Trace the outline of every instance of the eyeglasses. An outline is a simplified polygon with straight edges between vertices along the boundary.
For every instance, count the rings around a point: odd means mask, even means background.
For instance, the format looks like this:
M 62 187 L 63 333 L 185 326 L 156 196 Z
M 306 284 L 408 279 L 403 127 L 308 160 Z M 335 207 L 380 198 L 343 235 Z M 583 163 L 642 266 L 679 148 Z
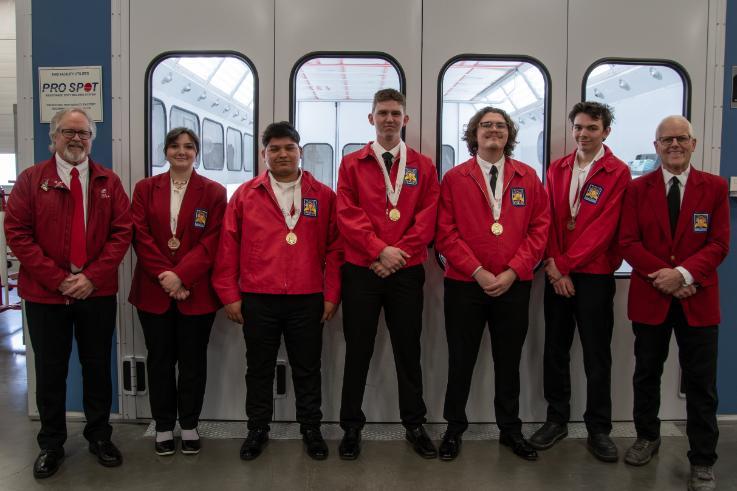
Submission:
M 479 127 L 487 129 L 492 128 L 499 130 L 503 130 L 508 128 L 508 125 L 504 122 L 499 122 L 485 121 L 479 123 Z
M 69 139 L 73 139 L 77 134 L 81 140 L 87 140 L 91 138 L 92 132 L 88 130 L 63 129 L 58 131 L 65 137 Z
M 691 137 L 688 135 L 680 135 L 676 136 L 672 136 L 658 137 L 657 140 L 661 145 L 670 145 L 674 139 L 679 145 L 683 145 L 691 141 Z

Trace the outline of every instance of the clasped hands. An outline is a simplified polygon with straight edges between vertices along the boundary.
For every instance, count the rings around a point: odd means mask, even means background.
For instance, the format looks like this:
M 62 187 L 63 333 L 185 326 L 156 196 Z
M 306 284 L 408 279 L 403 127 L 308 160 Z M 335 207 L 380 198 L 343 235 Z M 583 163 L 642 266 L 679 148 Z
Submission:
M 58 289 L 63 295 L 69 297 L 79 300 L 84 300 L 96 289 L 92 283 L 82 272 L 74 274 L 70 273 L 62 282 L 59 286 Z
M 163 290 L 172 298 L 178 301 L 183 301 L 190 295 L 190 291 L 183 287 L 181 279 L 172 271 L 165 271 L 158 275 L 159 283 Z
M 406 265 L 407 261 L 411 256 L 401 249 L 393 246 L 386 246 L 381 252 L 377 261 L 373 262 L 370 266 L 370 268 L 375 274 L 381 278 L 386 278 L 390 275 L 396 272 Z
M 486 294 L 492 297 L 497 297 L 507 292 L 517 278 L 516 272 L 510 268 L 497 275 L 495 275 L 489 271 L 482 268 L 474 273 L 473 277 Z

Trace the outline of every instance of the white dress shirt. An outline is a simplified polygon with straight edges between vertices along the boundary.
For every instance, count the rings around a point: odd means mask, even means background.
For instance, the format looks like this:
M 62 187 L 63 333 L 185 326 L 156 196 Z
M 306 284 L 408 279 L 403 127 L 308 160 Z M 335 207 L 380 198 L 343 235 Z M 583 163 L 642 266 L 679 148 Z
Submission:
M 504 178 L 504 165 L 506 157 L 503 155 L 498 161 L 491 163 L 486 161 L 477 155 L 477 161 L 484 177 L 487 192 L 490 200 L 496 199 L 498 201 L 497 205 L 499 213 L 501 213 L 502 200 L 501 195 L 503 194 Z M 490 183 L 491 175 L 491 170 L 492 166 L 497 168 L 498 171 L 495 189 L 493 195 L 492 192 Z
M 666 197 L 670 189 L 672 177 L 676 177 L 679 186 L 680 194 L 680 201 L 682 205 L 685 189 L 690 171 L 690 165 L 679 175 L 675 175 L 666 170 L 664 166 L 661 166 L 664 181 Z M 682 266 L 678 266 L 674 268 L 680 272 L 684 278 L 684 284 L 688 286 L 694 283 L 694 279 L 691 273 Z
M 175 236 L 178 222 L 178 217 L 186 190 L 188 186 L 189 180 L 179 189 L 175 187 L 173 179 L 170 178 L 170 225 L 172 236 Z
M 59 176 L 68 189 L 70 189 L 71 175 L 71 168 L 76 167 L 79 173 L 79 177 L 82 190 L 83 198 L 84 220 L 86 226 L 87 220 L 88 186 L 89 180 L 89 160 L 87 159 L 76 165 L 74 165 L 66 161 L 56 152 L 56 169 Z
M 601 159 L 605 153 L 603 145 L 602 145 L 592 161 L 587 164 L 583 167 L 580 166 L 578 155 L 576 155 L 573 165 L 570 185 L 569 190 L 569 203 L 572 212 L 577 199 L 580 201 L 580 193 L 591 169 L 594 163 Z

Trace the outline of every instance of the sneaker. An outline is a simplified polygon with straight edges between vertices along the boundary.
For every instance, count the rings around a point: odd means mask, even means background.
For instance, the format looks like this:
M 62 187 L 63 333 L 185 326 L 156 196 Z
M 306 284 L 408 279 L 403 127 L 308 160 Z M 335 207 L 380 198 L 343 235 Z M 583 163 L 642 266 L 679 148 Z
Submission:
M 627 450 L 624 461 L 629 465 L 640 466 L 647 464 L 658 451 L 661 441 L 659 437 L 655 441 L 651 441 L 644 438 L 637 438 L 633 445 Z
M 688 491 L 710 491 L 716 489 L 716 483 L 712 466 L 707 466 L 691 465 L 691 475 L 688 484 Z

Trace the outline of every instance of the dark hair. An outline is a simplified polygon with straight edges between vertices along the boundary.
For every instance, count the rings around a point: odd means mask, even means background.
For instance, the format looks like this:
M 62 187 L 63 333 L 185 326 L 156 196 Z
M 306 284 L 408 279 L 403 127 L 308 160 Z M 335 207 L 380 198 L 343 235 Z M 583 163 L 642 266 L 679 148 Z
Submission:
M 518 131 L 518 128 L 509 115 L 503 110 L 498 108 L 487 106 L 476 112 L 469 121 L 462 139 L 466 141 L 469 152 L 473 155 L 477 154 L 478 149 L 477 130 L 480 122 L 484 115 L 488 113 L 493 113 L 500 114 L 504 119 L 507 125 L 508 131 L 508 139 L 504 149 L 504 155 L 508 157 L 512 155 L 514 149 L 517 143 L 516 139 Z
M 404 95 L 400 92 L 395 89 L 388 88 L 386 89 L 382 89 L 376 92 L 374 95 L 372 107 L 372 112 L 375 110 L 376 106 L 379 102 L 395 101 L 401 104 L 402 108 L 406 113 L 406 100 Z
M 184 127 L 178 127 L 170 130 L 167 134 L 165 138 L 164 151 L 165 155 L 168 147 L 175 143 L 179 136 L 184 134 L 188 135 L 194 144 L 197 155 L 200 151 L 200 142 L 198 137 L 196 133 L 192 130 L 188 128 Z
M 265 129 L 262 135 L 262 143 L 265 148 L 269 143 L 273 138 L 289 138 L 299 145 L 300 139 L 300 135 L 292 124 L 287 121 L 282 121 L 269 124 Z
M 592 101 L 584 101 L 574 105 L 568 116 L 569 119 L 572 125 L 575 118 L 579 113 L 584 113 L 591 117 L 592 119 L 601 121 L 605 130 L 610 127 L 614 119 L 612 108 L 609 105 Z

